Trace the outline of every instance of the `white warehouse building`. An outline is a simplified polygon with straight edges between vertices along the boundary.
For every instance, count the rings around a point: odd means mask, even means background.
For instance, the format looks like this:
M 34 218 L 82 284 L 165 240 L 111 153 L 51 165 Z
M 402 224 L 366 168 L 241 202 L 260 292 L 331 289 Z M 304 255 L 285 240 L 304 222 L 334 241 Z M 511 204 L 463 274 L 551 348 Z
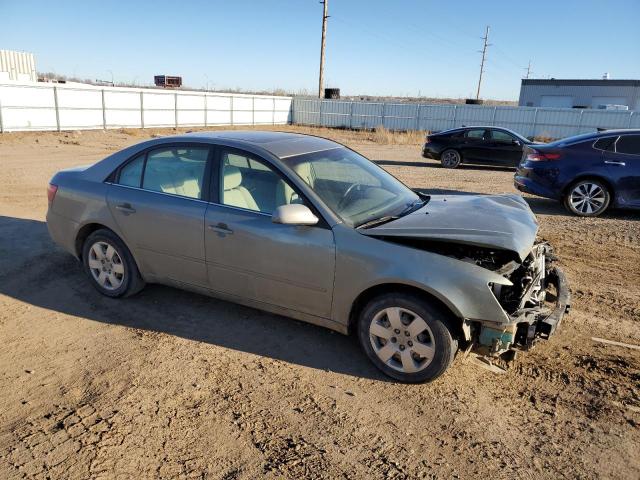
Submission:
M 522 79 L 519 102 L 519 106 L 558 108 L 587 108 L 621 110 L 640 110 L 640 80 L 605 79 Z

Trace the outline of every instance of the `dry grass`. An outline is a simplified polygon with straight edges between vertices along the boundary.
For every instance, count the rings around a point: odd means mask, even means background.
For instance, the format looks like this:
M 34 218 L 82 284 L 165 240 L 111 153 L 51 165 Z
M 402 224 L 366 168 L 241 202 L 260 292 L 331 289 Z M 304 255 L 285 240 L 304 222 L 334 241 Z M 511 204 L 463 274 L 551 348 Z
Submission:
M 368 142 L 384 145 L 420 145 L 424 142 L 426 131 L 393 131 L 381 126 L 371 130 L 355 130 L 349 129 L 294 125 L 262 125 L 260 126 L 229 126 L 162 128 L 119 128 L 114 130 L 120 135 L 142 139 L 180 134 L 187 132 L 224 130 L 261 130 L 291 132 L 300 133 L 323 137 L 342 143 L 357 142 Z M 108 133 L 102 130 L 77 130 L 57 132 L 53 131 L 41 132 L 10 132 L 0 135 L 0 144 L 20 143 L 24 141 L 32 141 L 35 137 L 39 143 L 48 141 L 68 143 L 69 138 L 76 139 L 81 136 L 86 137 L 99 137 Z

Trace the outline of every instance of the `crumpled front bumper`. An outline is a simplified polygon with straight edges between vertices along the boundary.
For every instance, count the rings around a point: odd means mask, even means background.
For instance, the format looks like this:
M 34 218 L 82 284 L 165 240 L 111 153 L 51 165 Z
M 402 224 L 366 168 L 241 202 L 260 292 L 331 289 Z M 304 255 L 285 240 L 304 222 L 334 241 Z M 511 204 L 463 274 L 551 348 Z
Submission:
M 556 290 L 556 305 L 552 312 L 545 317 L 540 319 L 537 324 L 536 333 L 540 338 L 547 339 L 553 334 L 558 326 L 561 322 L 565 314 L 569 312 L 571 304 L 570 290 L 564 272 L 556 266 L 548 273 L 548 283 L 553 284 Z
M 570 310 L 571 300 L 570 290 L 564 272 L 554 265 L 546 270 L 543 285 L 547 300 L 545 307 L 524 308 L 509 316 L 510 322 L 506 324 L 494 324 L 486 323 L 482 324 L 477 339 L 476 349 L 481 353 L 492 356 L 497 356 L 510 351 L 527 350 L 540 340 L 549 339 L 555 332 L 564 317 Z M 545 252 L 551 252 L 550 246 Z M 551 299 L 553 299 L 553 305 L 549 305 Z

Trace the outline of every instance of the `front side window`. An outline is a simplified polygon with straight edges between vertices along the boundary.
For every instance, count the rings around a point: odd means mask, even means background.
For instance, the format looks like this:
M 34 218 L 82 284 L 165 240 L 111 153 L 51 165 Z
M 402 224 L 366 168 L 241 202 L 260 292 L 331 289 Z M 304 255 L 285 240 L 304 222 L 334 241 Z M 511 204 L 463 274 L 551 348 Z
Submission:
M 616 152 L 621 153 L 637 155 L 640 155 L 640 135 L 624 135 L 619 138 L 615 146 Z
M 248 154 L 241 153 L 237 151 L 223 151 L 221 158 L 221 172 L 220 201 L 224 205 L 245 209 L 267 214 L 272 214 L 277 207 L 289 203 L 302 203 L 301 199 L 291 186 L 267 163 Z
M 415 193 L 384 170 L 355 152 L 346 148 L 337 148 L 329 150 L 290 157 L 283 159 L 289 168 L 294 172 L 322 199 L 326 206 L 349 225 L 357 226 L 382 217 L 399 215 L 405 212 L 420 200 Z
M 515 138 L 505 132 L 498 130 L 492 130 L 491 132 L 492 138 L 493 140 L 506 143 L 512 143 L 515 139 Z

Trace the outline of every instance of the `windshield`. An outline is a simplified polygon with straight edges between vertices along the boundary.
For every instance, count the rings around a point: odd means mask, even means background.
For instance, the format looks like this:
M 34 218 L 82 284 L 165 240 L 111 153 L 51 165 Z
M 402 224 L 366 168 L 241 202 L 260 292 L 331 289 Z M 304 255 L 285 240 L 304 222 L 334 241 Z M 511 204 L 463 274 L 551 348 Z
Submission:
M 419 196 L 384 170 L 364 157 L 349 149 L 343 147 L 324 151 L 284 158 L 282 161 L 313 189 L 328 207 L 346 223 L 356 227 L 382 217 L 397 216 L 405 213 L 422 203 Z

